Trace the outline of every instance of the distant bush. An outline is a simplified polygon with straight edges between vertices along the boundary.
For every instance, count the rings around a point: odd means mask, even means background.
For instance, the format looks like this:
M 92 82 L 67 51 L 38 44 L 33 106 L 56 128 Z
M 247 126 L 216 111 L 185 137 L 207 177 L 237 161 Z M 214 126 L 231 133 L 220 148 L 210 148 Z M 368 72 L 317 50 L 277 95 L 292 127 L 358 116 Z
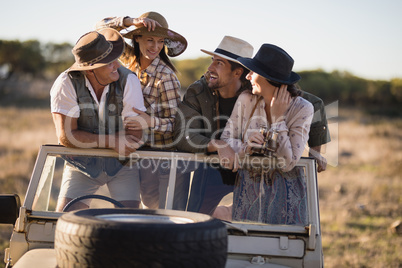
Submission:
M 402 114 L 401 108 L 399 108 L 402 101 L 402 79 L 392 79 L 391 81 L 379 80 L 368 80 L 357 77 L 348 72 L 335 71 L 328 73 L 321 70 L 315 70 L 313 71 L 305 71 L 299 72 L 302 78 L 299 83 L 301 88 L 318 96 L 326 103 L 330 103 L 334 101 L 340 101 L 340 104 L 354 106 L 363 106 L 369 108 L 372 106 L 377 109 L 383 106 L 384 110 L 389 109 L 397 110 L 398 114 Z
M 207 70 L 207 69 L 211 62 L 211 58 L 209 57 L 199 57 L 201 58 L 193 59 L 189 59 L 177 61 L 173 61 L 175 65 L 179 71 L 178 77 L 181 83 L 182 89 L 187 89 L 191 84 L 200 79 L 200 78 Z
M 45 67 L 45 60 L 42 54 L 40 47 L 40 43 L 35 40 L 31 40 L 23 42 L 16 41 L 12 41 L 0 40 L 0 66 L 7 66 L 7 72 L 3 76 L 6 78 L 8 78 L 15 74 L 18 75 L 22 75 L 41 76 Z
M 73 46 L 67 43 L 58 44 L 50 43 L 43 45 L 38 40 L 32 40 L 21 42 L 17 40 L 7 41 L 9 40 L 0 40 L 0 67 L 2 71 L 1 77 L 3 80 L 15 77 L 18 79 L 29 77 L 34 78 L 44 78 L 45 76 L 52 79 L 67 68 L 74 62 L 74 58 L 71 52 Z

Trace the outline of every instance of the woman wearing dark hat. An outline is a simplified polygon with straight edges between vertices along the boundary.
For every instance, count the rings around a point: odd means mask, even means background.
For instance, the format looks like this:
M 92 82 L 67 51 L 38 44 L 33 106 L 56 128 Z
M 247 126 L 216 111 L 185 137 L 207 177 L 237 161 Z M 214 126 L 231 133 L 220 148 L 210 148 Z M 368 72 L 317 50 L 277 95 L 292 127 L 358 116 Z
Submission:
M 187 42 L 185 38 L 179 34 L 169 29 L 166 19 L 160 14 L 156 12 L 147 12 L 138 18 L 122 17 L 107 18 L 97 23 L 96 28 L 109 27 L 114 28 L 122 33 L 123 37 L 130 40 L 131 44 L 127 44 L 124 52 L 120 59 L 125 66 L 136 73 L 141 82 L 141 86 L 143 93 L 146 112 L 133 110 L 141 115 L 134 120 L 129 120 L 125 121 L 126 128 L 132 130 L 137 130 L 144 129 L 148 134 L 148 140 L 145 144 L 153 148 L 168 149 L 173 149 L 173 127 L 176 114 L 176 109 L 180 100 L 179 89 L 180 91 L 180 83 L 176 75 L 176 69 L 168 56 L 173 57 L 177 56 L 184 52 L 187 47 Z M 146 169 L 142 169 L 141 177 L 148 179 L 140 181 L 142 190 L 152 189 L 157 193 L 159 184 L 152 180 L 151 177 L 163 184 L 167 185 L 167 178 L 170 172 L 157 169 L 165 174 L 148 174 Z M 142 192 L 143 201 L 148 207 L 153 208 L 164 205 L 164 196 L 161 194 L 160 202 L 152 196 L 151 191 L 148 193 Z M 130 26 L 136 26 L 133 30 Z
M 303 169 L 295 166 L 300 159 L 307 141 L 313 114 L 313 105 L 301 97 L 295 83 L 301 79 L 299 75 L 292 71 L 294 60 L 282 49 L 272 44 L 264 44 L 253 58 L 238 58 L 239 62 L 251 71 L 247 76 L 252 85 L 252 91 L 243 92 L 239 97 L 221 138 L 230 144 L 236 153 L 243 154 L 250 154 L 261 149 L 265 141 L 260 131 L 261 127 L 265 127 L 277 136 L 277 148 L 274 153 L 281 168 L 258 171 L 252 168 L 240 170 L 235 185 L 233 205 L 233 220 L 242 221 L 253 221 L 274 224 L 298 224 L 302 225 L 307 223 L 307 209 L 306 188 Z M 232 168 L 237 169 L 237 163 L 230 163 L 228 168 Z

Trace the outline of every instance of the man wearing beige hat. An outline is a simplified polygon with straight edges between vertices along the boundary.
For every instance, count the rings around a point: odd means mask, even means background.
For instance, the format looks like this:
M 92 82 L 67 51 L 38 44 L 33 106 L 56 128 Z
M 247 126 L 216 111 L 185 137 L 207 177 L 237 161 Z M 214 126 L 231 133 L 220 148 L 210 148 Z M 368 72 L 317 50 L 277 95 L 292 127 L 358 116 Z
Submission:
M 109 28 L 87 33 L 78 40 L 72 51 L 76 62 L 67 70 L 59 75 L 51 89 L 51 110 L 59 143 L 67 147 L 90 148 L 110 148 L 122 155 L 127 156 L 141 146 L 141 132 L 129 132 L 124 129 L 123 122 L 124 118 L 138 116 L 133 110 L 134 108 L 145 111 L 142 93 L 139 80 L 131 71 L 121 66 L 117 60 L 124 50 L 124 41 L 121 35 L 115 30 Z M 99 187 L 106 184 L 108 187 L 112 197 L 124 205 L 131 207 L 138 207 L 140 202 L 138 170 L 131 169 L 116 159 L 107 159 L 76 157 L 69 157 L 63 173 L 63 178 L 56 210 L 61 211 L 72 199 L 82 196 L 94 194 Z M 88 199 L 76 203 L 71 209 L 85 208 L 89 206 Z
M 195 153 L 210 153 L 217 152 L 221 160 L 231 157 L 232 147 L 220 140 L 220 136 L 232 111 L 238 96 L 242 91 L 251 88 L 250 82 L 245 77 L 248 72 L 237 60 L 238 57 L 252 57 L 253 47 L 245 41 L 231 36 L 225 36 L 215 51 L 209 51 L 201 49 L 201 51 L 212 56 L 212 62 L 208 68 L 208 72 L 199 80 L 189 86 L 177 113 L 174 132 L 176 148 L 180 150 Z M 202 164 L 195 172 L 188 206 L 188 210 L 211 214 L 221 199 L 227 194 L 233 191 L 233 184 L 236 173 L 219 167 L 213 167 Z

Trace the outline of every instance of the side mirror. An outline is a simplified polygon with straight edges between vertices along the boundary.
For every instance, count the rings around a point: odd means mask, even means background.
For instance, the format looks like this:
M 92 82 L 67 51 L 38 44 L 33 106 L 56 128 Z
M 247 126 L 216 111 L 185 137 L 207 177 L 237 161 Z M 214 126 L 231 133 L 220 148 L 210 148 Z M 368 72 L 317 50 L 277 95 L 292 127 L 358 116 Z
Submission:
M 14 225 L 19 215 L 19 209 L 21 205 L 20 199 L 18 195 L 16 194 L 1 194 L 0 197 L 0 224 L 12 224 Z

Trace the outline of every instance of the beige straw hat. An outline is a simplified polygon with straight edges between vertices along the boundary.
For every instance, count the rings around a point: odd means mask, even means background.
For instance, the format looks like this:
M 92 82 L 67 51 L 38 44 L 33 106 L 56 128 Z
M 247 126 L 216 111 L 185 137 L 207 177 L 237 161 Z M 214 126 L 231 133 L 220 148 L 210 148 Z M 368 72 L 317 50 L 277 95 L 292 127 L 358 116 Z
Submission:
M 186 50 L 187 46 L 187 42 L 185 38 L 181 35 L 169 29 L 168 24 L 165 18 L 160 14 L 156 12 L 151 11 L 143 14 L 138 18 L 148 18 L 156 21 L 162 26 L 156 26 L 155 31 L 150 31 L 145 27 L 140 27 L 128 32 L 123 34 L 124 38 L 132 39 L 135 35 L 143 35 L 156 36 L 165 38 L 165 44 L 168 50 L 168 56 L 173 57 L 180 55 Z
M 252 57 L 253 53 L 253 46 L 251 45 L 247 42 L 241 39 L 235 37 L 229 36 L 224 36 L 218 47 L 214 52 L 201 49 L 201 51 L 207 54 L 212 55 L 216 55 L 225 59 L 233 61 L 237 63 L 241 63 L 236 59 L 239 57 Z

